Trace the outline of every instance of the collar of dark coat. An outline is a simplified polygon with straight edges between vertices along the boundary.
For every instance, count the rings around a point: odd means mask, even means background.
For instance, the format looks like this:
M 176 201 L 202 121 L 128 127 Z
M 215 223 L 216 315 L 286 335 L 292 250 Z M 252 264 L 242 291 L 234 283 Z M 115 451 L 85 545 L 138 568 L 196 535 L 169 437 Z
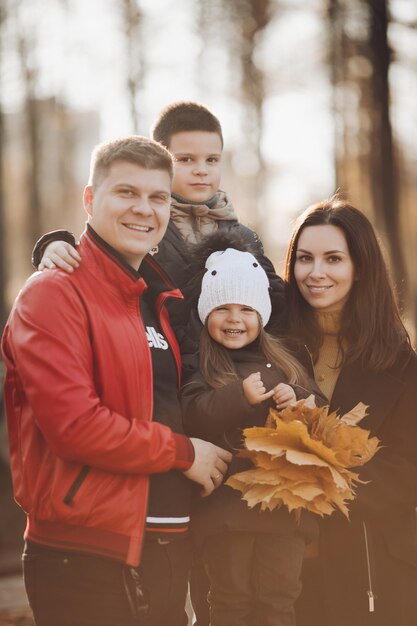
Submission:
M 390 415 L 405 387 L 405 383 L 394 370 L 378 373 L 363 369 L 357 364 L 350 364 L 342 368 L 335 387 L 330 406 L 331 410 L 335 410 L 339 415 L 343 415 L 360 402 L 368 405 L 368 412 L 365 418 L 360 422 L 360 426 L 369 430 L 375 435 L 381 427 L 386 417 Z
M 267 361 L 260 349 L 259 336 L 255 340 L 243 347 L 238 349 L 232 349 L 224 348 L 225 352 L 229 355 L 231 359 L 234 363 L 257 362 L 261 360 Z

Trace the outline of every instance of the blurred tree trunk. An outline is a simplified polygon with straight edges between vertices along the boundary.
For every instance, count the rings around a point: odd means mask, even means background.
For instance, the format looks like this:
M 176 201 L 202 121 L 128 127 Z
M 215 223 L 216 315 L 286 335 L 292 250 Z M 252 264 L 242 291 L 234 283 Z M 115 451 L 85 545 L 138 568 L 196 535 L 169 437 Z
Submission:
M 248 155 L 252 154 L 255 158 L 254 174 L 251 187 L 248 191 L 250 204 L 257 210 L 258 220 L 262 217 L 263 200 L 265 189 L 265 166 L 261 148 L 261 142 L 263 131 L 263 104 L 266 90 L 263 71 L 257 66 L 255 59 L 256 51 L 262 33 L 268 24 L 271 17 L 271 0 L 232 0 L 228 3 L 232 12 L 232 23 L 236 31 L 236 41 L 237 47 L 235 51 L 240 66 L 241 82 L 241 96 L 243 107 L 243 134 Z M 257 230 L 261 230 L 258 226 Z
M 375 205 L 377 209 L 376 214 L 381 217 L 381 225 L 385 230 L 389 240 L 393 273 L 401 302 L 404 302 L 406 287 L 406 273 L 401 241 L 400 228 L 399 200 L 397 182 L 397 175 L 390 117 L 390 93 L 388 77 L 391 55 L 388 43 L 388 13 L 387 0 L 367 0 L 370 17 L 369 46 L 369 54 L 373 69 L 371 76 L 372 110 L 372 124 L 370 130 L 372 157 L 370 162 L 371 176 L 371 182 Z
M 123 24 L 123 30 L 126 42 L 127 68 L 127 87 L 132 123 L 133 133 L 138 134 L 140 126 L 139 118 L 138 95 L 143 86 L 144 80 L 144 60 L 142 34 L 143 14 L 138 4 L 138 0 L 119 0 Z
M 26 34 L 23 29 L 18 29 L 17 50 L 21 67 L 23 94 L 24 92 L 24 109 L 27 150 L 26 170 L 28 207 L 27 230 L 28 248 L 30 249 L 43 232 L 42 221 L 41 188 L 40 176 L 41 154 L 41 133 L 39 109 L 39 103 L 36 97 L 36 87 L 38 71 L 34 63 L 34 56 L 35 44 L 31 35 Z
M 265 96 L 265 87 L 263 71 L 256 65 L 255 59 L 256 47 L 262 32 L 269 23 L 271 6 L 270 0 L 229 0 L 235 13 L 233 23 L 238 25 L 238 51 L 241 69 L 241 88 L 245 112 L 244 119 L 244 135 L 249 141 L 249 145 L 256 155 L 258 166 L 255 188 L 255 199 L 262 198 L 264 190 L 264 163 L 261 148 L 261 141 L 263 130 L 263 103 Z
M 231 13 L 231 21 L 236 33 L 234 49 L 241 72 L 241 90 L 247 115 L 245 121 L 249 137 L 254 146 L 259 146 L 263 125 L 262 106 L 265 93 L 265 88 L 263 72 L 257 65 L 255 61 L 255 54 L 260 35 L 270 21 L 270 0 L 229 0 L 227 4 Z
M 336 186 L 346 190 L 348 184 L 345 175 L 344 158 L 348 151 L 347 130 L 345 122 L 346 114 L 345 90 L 339 87 L 343 84 L 346 71 L 345 64 L 347 55 L 346 50 L 346 39 L 343 28 L 343 17 L 340 4 L 338 0 L 328 0 L 328 18 L 330 27 L 329 48 L 329 65 L 332 88 L 334 131 Z
M 251 210 L 251 225 L 256 227 L 256 218 L 262 210 L 265 187 L 265 166 L 261 149 L 261 142 L 263 131 L 263 103 L 266 91 L 263 70 L 256 64 L 256 54 L 263 32 L 271 20 L 273 0 L 214 0 L 210 3 L 200 0 L 199 27 L 207 43 L 206 34 L 218 45 L 225 46 L 229 53 L 232 75 L 239 77 L 237 84 L 236 103 L 242 114 L 242 145 L 239 151 L 239 160 L 248 174 L 243 177 L 241 193 L 245 196 L 247 205 Z M 217 34 L 221 32 L 221 39 Z
M 337 185 L 373 217 L 379 230 L 385 234 L 390 253 L 392 271 L 401 303 L 404 302 L 406 273 L 401 243 L 399 203 L 394 150 L 390 117 L 390 94 L 388 76 L 390 61 L 390 53 L 387 36 L 388 24 L 387 0 L 328 0 L 327 8 L 330 27 L 330 63 L 333 86 L 336 141 L 336 163 Z

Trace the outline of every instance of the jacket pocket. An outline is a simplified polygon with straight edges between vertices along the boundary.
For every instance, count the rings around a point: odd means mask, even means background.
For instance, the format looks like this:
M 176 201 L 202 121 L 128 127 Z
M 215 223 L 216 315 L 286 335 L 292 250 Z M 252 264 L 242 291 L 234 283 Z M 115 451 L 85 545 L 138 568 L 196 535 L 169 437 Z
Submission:
M 84 465 L 79 472 L 68 491 L 64 498 L 64 503 L 69 506 L 71 506 L 74 498 L 83 483 L 91 468 L 90 466 Z

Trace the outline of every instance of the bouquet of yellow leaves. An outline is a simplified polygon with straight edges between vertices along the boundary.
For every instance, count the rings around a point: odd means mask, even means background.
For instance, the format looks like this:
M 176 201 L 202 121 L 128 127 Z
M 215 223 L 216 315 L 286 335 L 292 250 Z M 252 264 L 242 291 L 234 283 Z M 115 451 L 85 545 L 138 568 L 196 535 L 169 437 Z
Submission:
M 260 502 L 261 510 L 271 510 L 284 504 L 299 517 L 302 508 L 323 516 L 331 514 L 337 506 L 348 518 L 347 501 L 355 498 L 354 486 L 359 481 L 359 475 L 348 469 L 362 465 L 372 458 L 379 448 L 379 440 L 375 437 L 369 437 L 370 432 L 357 425 L 366 413 L 367 406 L 361 403 L 348 413 L 340 417 L 326 406 L 319 408 L 315 407 L 314 396 L 290 405 L 281 411 L 271 409 L 265 427 L 254 427 L 243 430 L 245 449 L 238 454 L 252 460 L 254 468 L 231 476 L 225 484 L 242 492 L 243 498 L 251 508 Z

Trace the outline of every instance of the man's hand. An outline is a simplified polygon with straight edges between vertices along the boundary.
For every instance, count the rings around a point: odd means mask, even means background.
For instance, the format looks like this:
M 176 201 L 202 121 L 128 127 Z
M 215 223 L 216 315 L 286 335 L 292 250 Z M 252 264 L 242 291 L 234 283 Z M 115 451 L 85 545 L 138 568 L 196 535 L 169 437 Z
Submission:
M 282 409 L 292 403 L 296 401 L 296 395 L 294 389 L 290 385 L 283 383 L 279 383 L 273 390 L 273 399 L 276 404 L 277 409 Z
M 47 269 L 55 269 L 60 268 L 69 273 L 73 272 L 79 265 L 81 258 L 76 249 L 68 243 L 64 241 L 54 241 L 49 243 L 45 250 L 40 263 L 38 266 L 38 270 Z
M 191 438 L 195 453 L 195 458 L 193 464 L 190 469 L 183 473 L 186 477 L 202 485 L 203 489 L 202 496 L 208 496 L 222 483 L 224 475 L 227 470 L 227 464 L 231 461 L 232 457 L 231 453 L 213 444 L 197 438 Z
M 273 396 L 274 390 L 267 392 L 261 378 L 260 372 L 256 372 L 248 376 L 247 378 L 243 380 L 243 388 L 244 394 L 250 405 L 254 405 L 259 404 Z

